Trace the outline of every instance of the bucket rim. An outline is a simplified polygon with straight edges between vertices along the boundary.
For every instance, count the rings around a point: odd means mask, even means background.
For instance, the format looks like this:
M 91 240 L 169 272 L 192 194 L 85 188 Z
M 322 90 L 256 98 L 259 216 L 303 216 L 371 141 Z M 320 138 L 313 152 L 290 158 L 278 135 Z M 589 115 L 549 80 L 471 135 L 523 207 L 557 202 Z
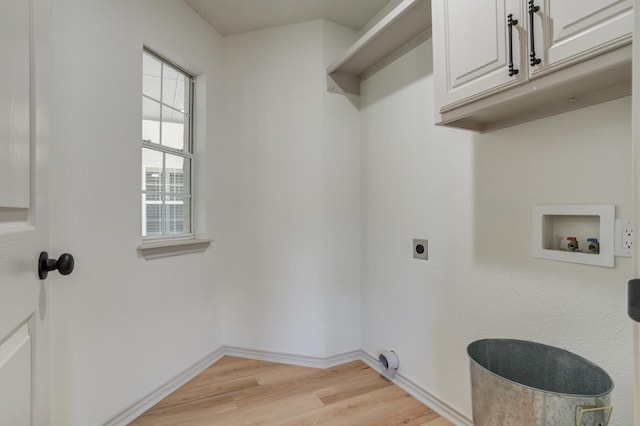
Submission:
M 565 349 L 537 342 L 519 339 L 503 338 L 485 338 L 474 341 L 467 346 L 467 354 L 471 362 L 479 367 L 484 371 L 500 379 L 534 391 L 566 397 L 583 398 L 597 398 L 604 397 L 611 394 L 615 386 L 614 382 L 610 375 L 601 367 L 595 363 L 583 357 Z M 542 347 L 565 353 L 582 361 L 604 374 L 609 380 L 611 384 L 607 391 L 597 394 L 564 393 L 560 392 L 541 389 L 535 387 L 520 383 L 500 375 L 492 371 L 485 367 L 473 358 L 469 352 L 472 346 L 476 346 L 485 342 L 491 341 L 495 342 L 499 341 L 515 343 L 522 343 L 531 344 Z

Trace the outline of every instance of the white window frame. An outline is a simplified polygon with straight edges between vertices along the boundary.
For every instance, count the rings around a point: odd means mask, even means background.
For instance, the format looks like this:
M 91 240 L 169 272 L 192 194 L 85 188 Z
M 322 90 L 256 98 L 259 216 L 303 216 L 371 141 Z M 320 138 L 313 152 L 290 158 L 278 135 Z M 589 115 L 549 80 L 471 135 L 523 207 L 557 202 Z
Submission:
M 143 55 L 148 54 L 167 66 L 184 75 L 190 80 L 188 111 L 178 111 L 188 116 L 188 137 L 185 150 L 180 150 L 160 144 L 142 140 L 141 150 L 147 149 L 166 154 L 182 157 L 189 160 L 190 165 L 189 176 L 189 192 L 178 195 L 189 200 L 190 231 L 186 233 L 167 233 L 164 228 L 166 220 L 161 221 L 161 234 L 145 235 L 145 216 L 144 203 L 141 199 L 141 208 L 140 215 L 142 227 L 141 237 L 144 244 L 138 249 L 143 248 L 145 242 L 155 242 L 190 239 L 195 239 L 195 226 L 194 215 L 195 209 L 194 188 L 195 162 L 193 145 L 194 125 L 194 96 L 195 76 L 191 73 L 148 48 L 144 46 Z M 161 83 L 159 100 L 148 96 L 143 93 L 142 98 L 146 98 L 156 102 L 160 101 L 160 137 L 162 137 L 162 111 L 164 106 L 175 111 L 174 107 L 163 102 L 162 90 L 164 83 L 161 70 Z M 163 154 L 163 179 L 168 180 L 166 158 Z M 164 197 L 173 195 L 166 191 L 158 193 L 162 199 L 161 205 L 165 205 Z M 142 179 L 146 179 L 146 171 L 143 167 L 141 171 Z M 144 189 L 140 191 L 142 195 L 149 193 Z

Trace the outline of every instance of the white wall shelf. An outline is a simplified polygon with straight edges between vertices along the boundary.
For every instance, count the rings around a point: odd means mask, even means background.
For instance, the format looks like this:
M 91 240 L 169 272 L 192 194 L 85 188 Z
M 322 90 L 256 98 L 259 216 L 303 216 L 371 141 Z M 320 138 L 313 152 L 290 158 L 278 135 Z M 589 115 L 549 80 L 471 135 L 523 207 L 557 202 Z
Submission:
M 608 267 L 614 267 L 614 233 L 615 205 L 610 204 L 602 205 L 542 205 L 534 206 L 533 213 L 533 257 L 552 260 Z M 595 254 L 587 250 L 587 238 L 598 238 L 600 248 L 599 253 Z M 576 237 L 579 245 L 579 251 L 568 250 L 566 246 L 568 236 Z
M 327 87 L 329 91 L 359 95 L 361 82 L 409 50 L 431 37 L 431 0 L 403 0 L 359 39 L 327 68 L 328 78 Z

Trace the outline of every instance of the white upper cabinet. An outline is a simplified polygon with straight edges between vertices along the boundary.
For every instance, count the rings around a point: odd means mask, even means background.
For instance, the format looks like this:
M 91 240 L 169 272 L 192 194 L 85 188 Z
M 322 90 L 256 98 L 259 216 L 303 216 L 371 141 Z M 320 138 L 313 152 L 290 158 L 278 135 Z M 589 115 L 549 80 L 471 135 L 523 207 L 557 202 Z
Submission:
M 452 108 L 460 101 L 484 96 L 504 89 L 526 80 L 526 67 L 523 71 L 521 40 L 526 33 L 523 27 L 521 0 L 476 0 L 470 1 L 448 0 L 437 0 L 432 2 L 433 18 L 434 59 L 436 84 L 442 106 Z M 510 61 L 514 66 L 509 73 Z M 512 24 L 508 25 L 510 15 Z
M 539 66 L 533 66 L 531 72 L 533 76 L 560 68 L 616 48 L 629 42 L 633 28 L 633 0 L 537 0 L 532 3 L 540 8 L 533 14 L 535 45 L 540 47 L 537 53 L 542 61 Z
M 434 75 L 436 103 L 436 121 L 440 124 L 483 131 L 506 126 L 630 94 L 631 56 L 629 46 L 633 29 L 632 10 L 634 0 L 434 0 L 432 4 Z

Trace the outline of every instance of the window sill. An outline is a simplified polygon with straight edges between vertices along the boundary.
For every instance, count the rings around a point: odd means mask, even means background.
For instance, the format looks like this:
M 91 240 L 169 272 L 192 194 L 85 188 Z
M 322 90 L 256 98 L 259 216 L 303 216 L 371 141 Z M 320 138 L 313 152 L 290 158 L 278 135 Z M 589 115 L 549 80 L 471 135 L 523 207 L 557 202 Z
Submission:
M 203 252 L 211 245 L 212 241 L 211 239 L 200 239 L 193 238 L 189 239 L 164 240 L 156 241 L 150 241 L 144 242 L 137 247 L 138 252 L 146 259 L 153 259 L 186 254 L 191 253 Z

